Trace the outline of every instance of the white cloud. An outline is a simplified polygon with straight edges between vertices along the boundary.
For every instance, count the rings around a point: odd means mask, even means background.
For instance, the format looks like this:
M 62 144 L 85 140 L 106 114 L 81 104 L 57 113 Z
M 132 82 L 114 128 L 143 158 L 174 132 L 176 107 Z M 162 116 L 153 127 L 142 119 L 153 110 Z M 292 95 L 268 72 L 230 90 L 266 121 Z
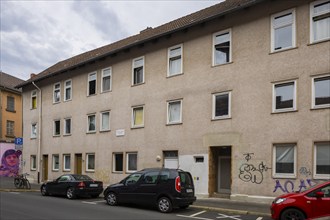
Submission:
M 128 1 L 1 1 L 1 63 L 0 70 L 23 79 L 28 79 L 31 72 L 38 73 L 60 61 L 76 55 L 119 40 L 138 33 L 147 27 L 155 27 L 220 2 L 220 0 L 209 0 L 153 1 Z

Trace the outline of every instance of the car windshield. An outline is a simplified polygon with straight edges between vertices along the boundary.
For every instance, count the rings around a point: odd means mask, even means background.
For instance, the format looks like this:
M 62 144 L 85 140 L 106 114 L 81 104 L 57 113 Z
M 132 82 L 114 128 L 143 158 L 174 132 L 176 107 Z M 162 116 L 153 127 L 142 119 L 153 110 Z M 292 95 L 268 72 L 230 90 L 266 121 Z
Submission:
M 86 175 L 73 175 L 74 179 L 80 181 L 92 181 L 93 179 Z

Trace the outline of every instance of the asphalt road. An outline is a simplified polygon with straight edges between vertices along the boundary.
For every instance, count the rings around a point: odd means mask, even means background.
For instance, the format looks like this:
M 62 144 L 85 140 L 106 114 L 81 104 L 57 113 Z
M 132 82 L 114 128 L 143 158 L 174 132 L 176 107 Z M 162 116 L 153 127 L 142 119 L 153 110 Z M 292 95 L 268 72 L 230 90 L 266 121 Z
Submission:
M 229 220 L 270 220 L 270 217 L 261 217 L 250 215 L 241 215 L 226 213 L 221 213 L 193 208 L 189 208 L 185 210 L 177 209 L 173 212 L 168 214 L 159 213 L 155 208 L 147 207 L 138 207 L 131 205 L 111 207 L 106 204 L 102 197 L 96 199 L 82 198 L 74 200 L 69 200 L 63 197 L 43 197 L 37 192 L 0 192 L 0 219 L 3 220 L 58 220 L 78 220 L 91 219 L 95 220 L 110 219 L 123 220 L 127 219 L 142 220 L 170 220 L 174 219 L 179 220 L 191 219 L 210 220 L 216 220 L 220 219 Z

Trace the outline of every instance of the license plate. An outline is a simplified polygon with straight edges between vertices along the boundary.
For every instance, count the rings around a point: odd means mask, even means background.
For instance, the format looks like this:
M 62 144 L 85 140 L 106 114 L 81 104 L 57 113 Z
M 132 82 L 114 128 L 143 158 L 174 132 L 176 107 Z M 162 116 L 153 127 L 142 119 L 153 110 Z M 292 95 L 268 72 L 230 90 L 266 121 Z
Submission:
M 90 187 L 98 187 L 98 184 L 90 184 Z
M 192 193 L 193 191 L 193 189 L 186 189 L 187 194 L 188 193 Z

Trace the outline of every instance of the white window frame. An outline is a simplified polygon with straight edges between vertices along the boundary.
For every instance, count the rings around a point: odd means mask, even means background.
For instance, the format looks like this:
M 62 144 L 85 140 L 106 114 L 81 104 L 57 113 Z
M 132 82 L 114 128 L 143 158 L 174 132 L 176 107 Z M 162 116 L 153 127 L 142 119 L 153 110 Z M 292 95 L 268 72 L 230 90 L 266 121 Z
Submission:
M 230 27 L 229 29 L 228 29 L 214 33 L 212 39 L 213 37 L 213 41 L 212 56 L 212 62 L 213 66 L 215 66 L 227 64 L 232 62 L 232 31 Z M 217 36 L 226 34 L 228 33 L 229 35 L 229 60 L 228 62 L 220 63 L 216 63 L 216 58 L 215 54 L 216 50 L 215 51 L 215 46 L 219 44 L 216 44 L 216 38 Z M 223 41 L 222 43 L 224 43 Z
M 61 84 L 62 83 L 58 82 L 54 84 L 53 87 L 53 103 L 57 103 L 61 102 Z M 58 94 L 58 99 L 57 101 L 56 96 Z
M 64 83 L 64 95 L 63 99 L 64 101 L 68 101 L 72 100 L 72 81 L 70 78 L 68 81 L 67 79 Z M 68 99 L 66 98 L 67 94 L 67 90 L 71 91 L 69 92 L 70 94 L 70 98 Z M 70 83 L 68 86 L 67 83 Z
M 6 135 L 9 136 L 15 136 L 15 121 L 9 120 L 7 120 L 6 123 Z
M 31 90 L 31 109 L 36 109 L 37 107 L 38 102 L 37 97 L 37 90 L 33 90 L 32 92 Z M 35 100 L 36 104 L 34 108 L 33 101 L 35 98 L 36 102 Z
M 283 51 L 284 50 L 290 49 L 296 47 L 296 21 L 295 8 L 287 10 L 271 15 L 271 52 Z M 282 48 L 275 48 L 275 29 L 285 27 L 290 25 L 292 25 L 292 40 L 291 38 L 292 45 L 288 47 Z M 291 13 L 292 15 L 292 23 L 289 22 L 280 24 L 276 26 L 275 25 L 274 23 L 275 19 L 276 18 L 284 16 L 289 14 Z
M 296 172 L 297 166 L 297 144 L 295 143 L 282 143 L 280 144 L 274 144 L 273 147 L 273 163 L 272 170 L 274 179 L 275 178 L 296 178 L 297 174 Z M 294 145 L 294 150 L 293 173 L 276 173 L 276 147 L 279 146 L 286 146 L 288 145 Z
M 129 152 L 127 153 L 126 154 L 126 172 L 129 173 L 135 172 L 137 171 L 138 161 L 137 162 L 138 158 L 138 153 L 136 152 Z M 136 155 L 136 168 L 135 170 L 131 170 L 129 169 L 129 165 L 130 155 Z
M 70 171 L 71 170 L 71 155 L 69 154 L 63 154 L 63 171 Z M 70 163 L 68 164 L 66 162 L 66 160 L 67 156 L 70 160 Z M 68 165 L 70 167 L 67 167 L 67 165 Z
M 225 92 L 221 92 L 213 94 L 212 95 L 212 119 L 214 120 L 227 119 L 231 118 L 231 91 L 227 91 Z M 216 97 L 220 95 L 228 95 L 228 115 L 218 116 L 214 115 L 216 114 Z
M 88 74 L 88 78 L 87 89 L 87 96 L 92 96 L 97 94 L 97 72 L 95 71 L 93 72 Z M 95 81 L 95 92 L 94 94 L 90 94 L 90 83 L 91 81 Z M 95 79 L 90 79 L 92 75 L 95 75 Z
M 30 170 L 35 171 L 37 168 L 36 155 L 31 155 L 30 158 Z
M 140 57 L 139 57 L 132 60 L 132 86 L 137 85 L 143 84 L 145 81 L 145 60 L 144 56 Z M 134 69 L 141 67 L 142 67 L 142 82 L 136 83 L 134 83 Z M 135 62 L 141 60 L 142 58 L 142 65 L 135 65 Z
M 61 134 L 61 120 L 59 119 L 57 119 L 53 121 L 53 136 L 56 137 L 60 136 Z M 56 134 L 56 122 L 59 122 L 59 134 Z
M 112 67 L 107 67 L 109 68 L 102 69 L 101 84 L 101 91 L 102 93 L 112 91 Z M 103 82 L 104 78 L 105 78 L 108 77 L 110 78 L 109 85 L 109 89 L 107 90 L 106 91 L 103 87 Z M 109 71 L 109 73 L 105 72 L 108 71 Z
M 60 167 L 60 161 L 59 156 L 58 154 L 54 154 L 53 156 L 52 154 L 52 170 L 55 171 L 59 171 Z M 55 166 L 57 165 L 58 167 Z M 56 160 L 57 158 L 57 162 Z
M 100 112 L 100 131 L 110 131 L 111 129 L 110 124 L 110 120 L 111 114 L 109 110 L 107 111 Z M 103 122 L 103 114 L 109 114 L 108 123 L 108 129 L 104 129 L 102 128 Z
M 321 39 L 314 39 L 314 23 L 313 18 L 316 17 L 324 15 L 330 12 L 330 9 L 326 11 L 320 12 L 316 14 L 314 12 L 314 7 L 321 4 L 325 3 L 330 0 L 317 0 L 319 1 L 315 1 L 310 4 L 310 43 L 314 43 L 329 40 L 330 38 L 330 34 L 328 37 Z
M 94 113 L 92 114 L 88 114 L 87 117 L 87 133 L 95 133 L 96 131 L 96 125 L 97 127 L 96 118 L 96 114 Z M 89 130 L 90 120 L 88 119 L 92 116 L 94 116 L 95 120 L 95 129 L 93 130 Z
M 314 179 L 330 179 L 330 174 L 318 174 L 317 171 L 316 167 L 317 165 L 317 145 L 328 143 L 330 146 L 330 142 L 315 142 L 314 145 L 314 153 L 313 168 L 313 172 L 314 176 L 313 174 Z
M 330 74 L 326 74 L 328 75 L 318 76 L 312 77 L 312 109 L 327 108 L 329 108 L 330 106 L 330 104 L 316 105 L 315 102 L 315 79 L 323 78 L 328 77 L 330 77 Z
M 113 155 L 113 172 L 116 173 L 123 173 L 124 171 L 124 153 L 122 152 L 114 152 Z M 116 168 L 116 155 L 122 155 L 122 170 L 116 170 L 117 166 Z
M 132 107 L 132 115 L 131 119 L 132 117 L 131 127 L 134 128 L 140 128 L 144 127 L 144 106 L 142 105 L 138 105 L 140 106 L 136 106 Z M 142 124 L 135 124 L 135 110 L 138 109 L 142 109 Z
M 66 118 L 64 119 L 64 123 L 63 134 L 66 135 L 71 135 L 72 133 L 72 118 Z M 70 123 L 70 132 L 67 131 L 67 124 L 69 120 L 70 121 L 69 125 Z
M 178 44 L 180 45 L 171 46 L 173 47 L 168 48 L 168 56 L 167 77 L 175 76 L 178 75 L 183 74 L 183 44 Z M 175 58 L 181 59 L 180 60 L 180 70 L 179 72 L 171 73 L 171 60 Z M 171 55 L 171 51 L 176 50 L 176 49 L 180 49 L 180 55 Z M 181 58 L 178 58 L 179 57 Z
M 94 172 L 95 170 L 95 161 L 96 163 L 95 157 L 95 153 L 86 153 L 86 171 L 90 172 Z M 90 156 L 94 156 L 94 169 L 89 169 L 88 167 L 90 158 L 88 157 Z
M 36 139 L 38 134 L 37 135 L 38 131 L 37 123 L 32 123 L 31 126 L 31 139 Z
M 182 119 L 182 113 L 183 101 L 182 99 L 179 99 L 175 100 L 167 101 L 167 123 L 168 125 L 177 124 L 181 124 L 183 120 Z M 180 120 L 178 121 L 170 121 L 170 116 L 169 118 L 170 114 L 169 116 L 170 112 L 169 109 L 171 104 L 174 103 L 178 103 L 176 102 L 180 102 Z
M 272 88 L 273 92 L 272 93 L 272 112 L 274 113 L 287 112 L 292 111 L 296 111 L 297 109 L 296 105 L 297 101 L 297 80 L 287 80 L 289 81 L 285 81 L 273 83 Z M 276 86 L 278 85 L 282 85 L 287 84 L 289 83 L 293 83 L 294 88 L 293 89 L 293 106 L 290 108 L 276 109 Z

